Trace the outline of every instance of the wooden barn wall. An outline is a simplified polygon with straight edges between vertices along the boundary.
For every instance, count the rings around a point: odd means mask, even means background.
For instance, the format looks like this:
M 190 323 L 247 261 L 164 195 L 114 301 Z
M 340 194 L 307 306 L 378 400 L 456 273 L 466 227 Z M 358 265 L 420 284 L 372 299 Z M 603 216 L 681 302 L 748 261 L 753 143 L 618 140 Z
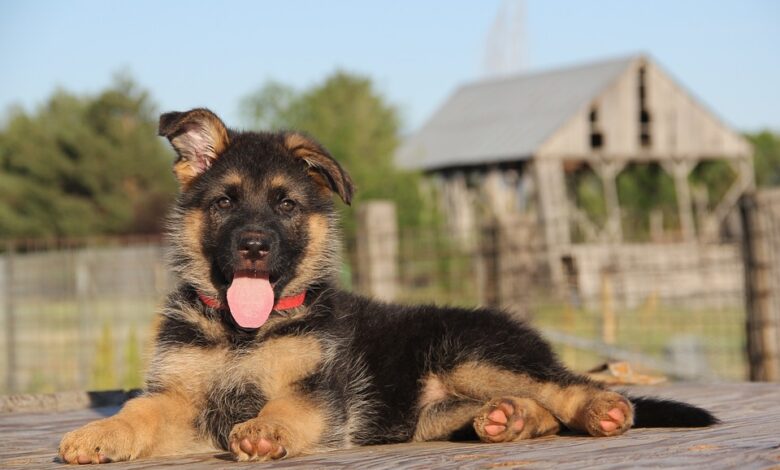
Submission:
M 751 155 L 750 147 L 742 137 L 730 129 L 655 64 L 637 60 L 606 90 L 572 117 L 540 147 L 537 157 L 546 158 L 554 157 L 592 159 L 607 157 L 637 160 L 660 160 L 674 158 L 742 158 Z M 639 100 L 638 83 L 639 67 L 644 63 L 646 70 L 647 107 L 652 117 L 652 144 L 650 148 L 642 148 L 639 144 Z M 590 147 L 590 131 L 589 116 L 591 104 L 596 106 L 599 116 L 598 123 L 605 140 L 603 148 L 595 153 Z

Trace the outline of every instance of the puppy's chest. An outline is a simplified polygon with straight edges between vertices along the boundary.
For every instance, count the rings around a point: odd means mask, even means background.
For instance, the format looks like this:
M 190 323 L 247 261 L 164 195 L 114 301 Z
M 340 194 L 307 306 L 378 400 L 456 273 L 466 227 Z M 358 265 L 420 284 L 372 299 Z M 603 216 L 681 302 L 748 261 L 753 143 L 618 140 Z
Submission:
M 212 383 L 212 391 L 232 389 L 254 388 L 267 400 L 293 393 L 297 384 L 303 379 L 315 372 L 323 361 L 323 349 L 320 341 L 312 335 L 297 335 L 272 338 L 260 344 L 230 355 L 223 372 L 217 375 Z

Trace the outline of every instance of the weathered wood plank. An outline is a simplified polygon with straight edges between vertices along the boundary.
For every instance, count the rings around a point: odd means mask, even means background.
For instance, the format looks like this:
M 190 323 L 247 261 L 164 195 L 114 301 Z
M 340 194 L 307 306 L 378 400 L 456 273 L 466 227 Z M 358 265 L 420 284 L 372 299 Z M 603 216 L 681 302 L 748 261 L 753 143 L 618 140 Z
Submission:
M 444 468 L 482 469 L 487 468 L 539 468 L 553 467 L 563 469 L 599 468 L 663 468 L 682 467 L 715 469 L 720 468 L 780 468 L 780 384 L 745 383 L 704 385 L 676 384 L 660 387 L 639 387 L 628 389 L 634 395 L 653 395 L 684 400 L 710 408 L 723 420 L 723 424 L 707 429 L 635 429 L 623 436 L 612 438 L 595 438 L 567 435 L 509 444 L 451 443 L 447 442 L 366 447 L 304 457 L 267 464 L 241 464 L 232 462 L 227 454 L 204 454 L 140 460 L 135 462 L 112 464 L 109 469 L 141 469 L 183 465 L 187 468 L 291 468 L 353 468 L 368 469 L 391 468 L 417 469 Z M 117 407 L 54 413 L 32 413 L 0 414 L 0 468 L 40 468 L 53 466 L 57 443 L 63 433 L 89 421 L 115 412 Z

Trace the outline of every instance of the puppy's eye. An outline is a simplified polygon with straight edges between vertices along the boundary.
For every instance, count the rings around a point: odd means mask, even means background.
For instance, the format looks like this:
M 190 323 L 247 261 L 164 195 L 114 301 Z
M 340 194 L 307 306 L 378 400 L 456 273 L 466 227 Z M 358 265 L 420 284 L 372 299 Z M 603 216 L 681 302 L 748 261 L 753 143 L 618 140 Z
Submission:
M 230 209 L 233 205 L 233 201 L 228 197 L 222 197 L 216 200 L 216 207 L 222 210 Z
M 293 200 L 289 199 L 285 199 L 280 202 L 279 207 L 282 211 L 286 212 L 290 212 L 291 211 L 296 207 L 296 203 Z

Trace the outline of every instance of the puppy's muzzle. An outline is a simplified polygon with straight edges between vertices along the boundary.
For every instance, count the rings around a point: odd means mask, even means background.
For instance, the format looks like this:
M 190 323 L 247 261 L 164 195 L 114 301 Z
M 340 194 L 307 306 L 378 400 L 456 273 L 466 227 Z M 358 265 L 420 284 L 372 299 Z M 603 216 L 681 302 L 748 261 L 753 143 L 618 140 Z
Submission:
M 238 251 L 242 258 L 252 261 L 258 261 L 265 258 L 269 253 L 271 245 L 269 237 L 263 232 L 252 231 L 250 232 L 246 232 L 241 235 L 238 242 Z

